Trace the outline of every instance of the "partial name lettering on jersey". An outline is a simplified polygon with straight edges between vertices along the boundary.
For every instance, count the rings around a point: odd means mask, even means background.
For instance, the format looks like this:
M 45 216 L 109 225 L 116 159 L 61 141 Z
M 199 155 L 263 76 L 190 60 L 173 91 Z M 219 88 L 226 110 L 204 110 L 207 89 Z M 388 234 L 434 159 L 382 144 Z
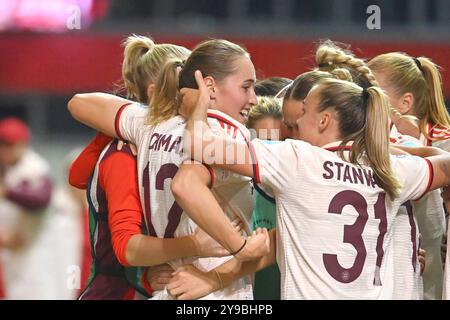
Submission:
M 322 177 L 327 180 L 332 179 L 353 184 L 362 184 L 374 188 L 378 185 L 377 184 L 374 178 L 373 172 L 371 169 L 358 167 L 352 164 L 338 161 L 325 161 L 323 164 L 324 173 L 323 171 Z
M 180 153 L 182 144 L 181 145 L 182 137 L 183 136 L 175 136 L 175 135 L 156 132 L 154 132 L 151 136 L 150 140 L 149 149 L 151 150 L 158 151 L 162 150 L 168 152 L 173 152 Z

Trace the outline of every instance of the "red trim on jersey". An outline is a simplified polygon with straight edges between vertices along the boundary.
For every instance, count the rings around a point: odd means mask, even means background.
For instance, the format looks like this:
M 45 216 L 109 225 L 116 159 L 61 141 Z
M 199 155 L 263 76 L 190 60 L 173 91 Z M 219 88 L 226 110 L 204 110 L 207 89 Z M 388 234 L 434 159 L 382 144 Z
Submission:
M 149 296 L 153 296 L 152 295 L 154 291 L 147 279 L 147 275 L 149 270 L 149 267 L 145 267 L 147 268 L 144 268 L 144 272 L 142 272 L 141 281 L 142 286 L 145 290 Z
M 435 125 L 431 130 L 431 137 L 434 138 L 439 141 L 446 140 L 450 139 L 450 129 L 446 127 L 438 125 Z
M 203 164 L 208 170 L 210 174 L 211 180 L 210 184 L 209 185 L 210 190 L 214 185 L 215 179 L 216 181 L 215 176 L 215 174 L 212 168 L 208 165 L 204 163 Z
M 217 120 L 218 120 L 222 127 L 223 128 L 224 128 L 221 123 L 225 123 L 234 128 L 236 129 L 234 130 L 241 132 L 242 135 L 247 143 L 248 143 L 246 136 L 240 129 L 239 127 L 230 121 L 219 115 L 218 115 L 211 113 L 208 112 L 208 118 L 213 118 Z M 237 134 L 237 132 L 235 136 L 233 133 L 233 137 L 234 139 Z
M 233 139 L 236 139 L 237 138 L 237 134 L 238 130 L 234 130 L 233 135 Z
M 207 116 L 210 118 L 212 118 L 216 119 L 220 122 L 227 124 L 239 130 L 239 128 L 237 126 L 227 119 L 219 115 L 218 115 L 208 112 Z
M 434 176 L 434 171 L 432 163 L 427 159 L 423 159 L 427 162 L 429 169 L 430 172 L 429 179 L 425 192 L 418 198 L 413 200 L 415 201 L 419 200 L 426 194 L 427 194 L 433 182 Z
M 122 105 L 116 114 L 115 119 L 115 130 L 116 134 L 121 140 L 125 140 L 121 134 L 120 131 L 120 117 L 123 111 L 127 106 L 131 105 L 131 103 L 127 103 L 123 105 Z
M 254 179 L 256 183 L 261 183 L 260 175 L 259 170 L 259 165 L 257 159 L 256 153 L 252 142 L 250 142 L 249 141 L 248 146 L 253 163 L 253 173 Z

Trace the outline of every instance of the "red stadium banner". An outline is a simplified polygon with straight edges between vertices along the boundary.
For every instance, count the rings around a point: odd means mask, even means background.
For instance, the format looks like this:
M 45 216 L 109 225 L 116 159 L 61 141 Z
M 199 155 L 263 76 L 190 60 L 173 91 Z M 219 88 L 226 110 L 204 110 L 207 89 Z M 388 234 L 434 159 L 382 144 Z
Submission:
M 38 92 L 48 94 L 71 94 L 82 91 L 109 91 L 120 79 L 121 62 L 123 57 L 123 50 L 120 44 L 124 37 L 119 35 L 81 34 L 57 34 L 8 33 L 0 35 L 0 91 L 5 93 L 29 93 Z M 313 55 L 316 44 L 314 40 L 309 41 L 305 40 L 247 39 L 230 38 L 230 40 L 245 46 L 251 54 L 259 77 L 282 76 L 293 78 L 299 74 L 314 67 L 314 59 Z M 450 81 L 448 73 L 450 69 L 450 43 L 398 42 L 369 42 L 334 39 L 351 44 L 354 52 L 360 57 L 370 58 L 378 54 L 393 51 L 402 51 L 414 56 L 427 56 L 443 68 L 444 93 L 450 98 Z M 157 42 L 175 43 L 192 49 L 202 38 L 183 39 L 175 37 L 154 37 Z

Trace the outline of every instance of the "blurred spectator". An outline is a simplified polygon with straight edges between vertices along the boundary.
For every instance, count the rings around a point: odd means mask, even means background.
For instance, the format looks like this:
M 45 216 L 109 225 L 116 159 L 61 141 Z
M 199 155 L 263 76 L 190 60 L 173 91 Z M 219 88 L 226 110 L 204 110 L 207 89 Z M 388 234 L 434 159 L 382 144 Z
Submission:
M 52 190 L 49 167 L 46 161 L 29 147 L 30 132 L 26 124 L 16 118 L 7 118 L 0 121 L 0 231 L 3 249 L 1 255 L 1 260 L 4 274 L 3 278 L 6 298 L 11 299 L 22 299 L 45 298 L 51 282 L 49 278 L 53 275 L 47 273 L 48 255 L 52 248 L 45 244 L 42 230 L 45 225 L 47 215 L 45 210 L 50 201 Z
M 64 173 L 66 183 L 55 190 L 51 203 L 50 210 L 53 222 L 52 225 L 52 233 L 57 240 L 54 249 L 58 253 L 52 263 L 55 267 L 54 277 L 57 284 L 57 292 L 58 299 L 76 299 L 81 293 L 85 287 L 90 273 L 91 263 L 90 244 L 89 240 L 88 209 L 86 198 L 86 191 L 77 189 L 67 184 L 69 168 L 82 149 L 78 148 L 68 153 L 64 162 Z

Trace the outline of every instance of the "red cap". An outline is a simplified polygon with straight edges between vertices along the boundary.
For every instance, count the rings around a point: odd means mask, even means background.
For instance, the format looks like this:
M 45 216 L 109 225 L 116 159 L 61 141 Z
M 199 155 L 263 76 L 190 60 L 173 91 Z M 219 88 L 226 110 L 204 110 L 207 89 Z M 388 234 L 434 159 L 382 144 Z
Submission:
M 28 127 L 22 120 L 13 117 L 3 118 L 5 119 L 0 120 L 0 141 L 9 143 L 13 143 L 28 142 L 30 139 L 30 132 Z

